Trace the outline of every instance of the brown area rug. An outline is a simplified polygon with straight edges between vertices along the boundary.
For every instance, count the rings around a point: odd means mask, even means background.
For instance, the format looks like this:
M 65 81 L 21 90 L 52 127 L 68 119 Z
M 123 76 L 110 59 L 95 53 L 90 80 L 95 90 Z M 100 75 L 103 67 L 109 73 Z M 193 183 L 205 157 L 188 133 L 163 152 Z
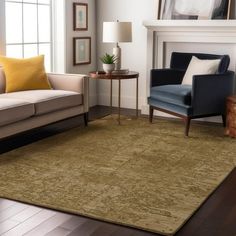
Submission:
M 121 127 L 111 117 L 91 122 L 88 128 L 77 128 L 7 153 L 0 156 L 0 196 L 15 200 L 90 217 L 168 235 L 174 234 L 191 216 L 225 178 L 235 166 L 235 156 L 236 144 L 235 140 L 223 136 L 223 128 L 196 124 L 192 125 L 189 139 L 183 136 L 183 122 L 156 120 L 153 125 L 149 124 L 147 119 L 141 118 L 137 120 L 123 119 Z

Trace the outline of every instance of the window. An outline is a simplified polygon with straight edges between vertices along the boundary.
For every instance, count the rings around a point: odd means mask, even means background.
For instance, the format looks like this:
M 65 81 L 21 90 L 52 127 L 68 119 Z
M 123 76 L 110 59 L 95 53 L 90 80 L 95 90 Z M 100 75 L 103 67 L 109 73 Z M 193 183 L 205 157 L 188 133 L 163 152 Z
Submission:
M 6 20 L 6 55 L 10 57 L 25 58 L 34 56 L 42 54 L 45 55 L 45 66 L 47 71 L 52 71 L 52 51 L 51 28 L 51 0 L 5 0 Z

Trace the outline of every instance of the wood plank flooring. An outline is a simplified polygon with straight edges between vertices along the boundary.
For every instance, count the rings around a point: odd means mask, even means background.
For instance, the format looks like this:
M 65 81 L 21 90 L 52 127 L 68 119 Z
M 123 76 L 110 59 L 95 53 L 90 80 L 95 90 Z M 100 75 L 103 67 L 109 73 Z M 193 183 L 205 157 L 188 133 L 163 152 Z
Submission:
M 146 236 L 155 235 L 152 234 L 111 224 L 78 216 L 63 213 L 20 203 L 3 199 L 0 199 L 0 213 L 1 217 L 0 226 L 0 235 L 9 236 L 18 236 L 22 235 L 27 236 L 44 236 L 42 235 L 51 236 L 63 236 L 67 235 L 72 236 L 79 236 L 77 235 L 86 236 L 110 236 L 121 235 L 128 236 L 135 235 Z
M 0 235 L 9 236 L 62 236 L 68 235 L 73 236 L 150 236 L 159 235 L 130 228 L 103 222 L 87 218 L 55 211 L 4 199 L 0 199 Z M 236 236 L 236 170 L 234 170 L 224 182 L 196 213 L 179 231 L 175 236 Z M 0 154 L 13 149 L 36 141 L 41 139 L 83 124 L 83 117 L 77 117 L 66 121 L 60 122 L 41 129 L 30 132 L 4 140 L 0 142 Z M 96 107 L 91 110 L 90 119 L 94 119 L 103 116 L 109 112 L 109 107 Z M 127 115 L 135 114 L 133 110 L 124 109 L 123 113 Z

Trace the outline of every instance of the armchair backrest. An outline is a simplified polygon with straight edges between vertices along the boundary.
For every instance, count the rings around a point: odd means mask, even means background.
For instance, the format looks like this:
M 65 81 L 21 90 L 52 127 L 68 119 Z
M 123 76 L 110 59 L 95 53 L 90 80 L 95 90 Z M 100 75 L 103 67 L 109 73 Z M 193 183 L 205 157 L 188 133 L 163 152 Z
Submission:
M 194 56 L 200 59 L 204 60 L 212 60 L 219 59 L 221 60 L 217 73 L 220 74 L 224 74 L 228 69 L 230 62 L 230 57 L 227 55 L 218 55 L 212 54 L 194 53 L 187 53 L 173 52 L 171 57 L 170 68 L 179 70 L 186 71 L 189 64 L 192 58 L 192 56 Z

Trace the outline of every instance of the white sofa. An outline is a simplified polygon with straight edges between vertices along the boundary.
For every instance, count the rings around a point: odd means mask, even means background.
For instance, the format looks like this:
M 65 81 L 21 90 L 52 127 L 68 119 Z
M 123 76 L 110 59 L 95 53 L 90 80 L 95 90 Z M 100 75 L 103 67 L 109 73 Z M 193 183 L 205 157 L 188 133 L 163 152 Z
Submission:
M 84 116 L 85 125 L 87 125 L 88 109 L 89 111 L 88 100 L 88 77 L 84 75 L 60 74 L 48 74 L 49 81 L 53 89 L 51 90 L 34 90 L 6 93 L 5 92 L 5 77 L 3 69 L 0 67 L 0 139 L 39 127 L 65 119 L 83 114 Z

